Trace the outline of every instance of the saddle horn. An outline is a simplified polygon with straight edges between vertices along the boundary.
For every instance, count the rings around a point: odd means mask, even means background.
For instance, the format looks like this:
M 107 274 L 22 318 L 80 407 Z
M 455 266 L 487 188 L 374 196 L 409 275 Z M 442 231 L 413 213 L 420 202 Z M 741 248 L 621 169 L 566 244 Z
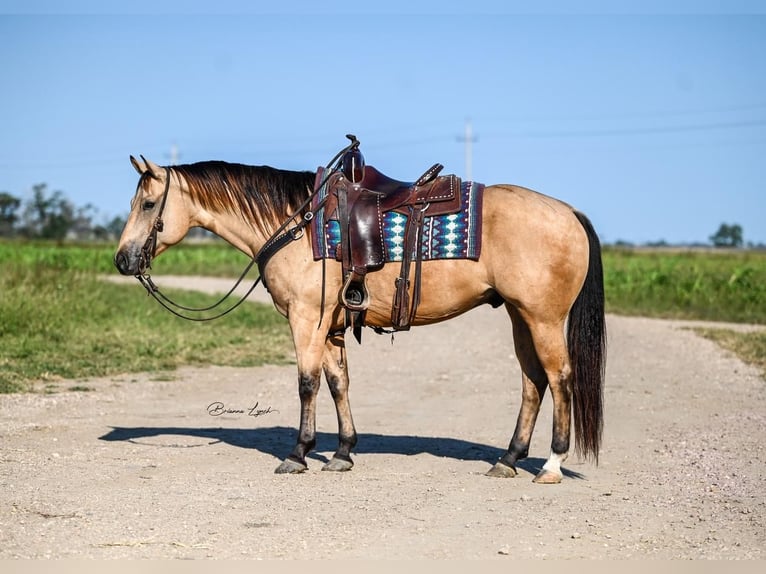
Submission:
M 351 140 L 352 144 L 350 148 L 343 155 L 341 159 L 341 170 L 346 178 L 353 183 L 357 184 L 361 182 L 364 176 L 365 168 L 365 160 L 359 148 L 360 143 L 354 134 L 347 134 L 346 137 Z

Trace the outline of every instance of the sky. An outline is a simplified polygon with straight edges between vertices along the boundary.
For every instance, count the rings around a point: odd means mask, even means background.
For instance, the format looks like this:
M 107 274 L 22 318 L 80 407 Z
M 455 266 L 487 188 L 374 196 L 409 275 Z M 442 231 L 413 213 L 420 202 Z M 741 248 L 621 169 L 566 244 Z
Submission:
M 434 163 L 443 163 L 445 171 L 488 184 L 507 183 L 528 187 L 571 203 L 590 217 L 604 243 L 706 243 L 722 223 L 741 225 L 745 243 L 766 244 L 766 0 L 496 1 L 245 2 L 232 0 L 132 2 L 0 0 L 0 190 L 27 201 L 36 183 L 61 192 L 77 206 L 92 204 L 103 221 L 126 214 L 138 180 L 128 156 L 140 154 L 160 164 L 218 160 L 299 170 L 325 165 L 346 142 L 345 133 L 356 134 L 367 163 L 396 179 L 413 180 Z

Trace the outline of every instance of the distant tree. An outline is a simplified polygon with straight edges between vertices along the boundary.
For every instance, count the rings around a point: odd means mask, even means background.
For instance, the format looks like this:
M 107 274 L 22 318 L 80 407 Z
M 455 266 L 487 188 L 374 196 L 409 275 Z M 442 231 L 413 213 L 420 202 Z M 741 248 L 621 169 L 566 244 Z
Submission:
M 125 226 L 127 221 L 125 217 L 119 216 L 115 217 L 104 226 L 104 230 L 106 234 L 106 236 L 110 238 L 119 239 Z
M 96 238 L 97 232 L 93 224 L 93 220 L 98 210 L 92 204 L 88 203 L 84 207 L 80 207 L 75 210 L 71 225 L 68 231 L 68 235 L 81 240 Z
M 33 197 L 26 205 L 23 214 L 23 225 L 21 230 L 22 234 L 31 237 L 47 239 L 61 240 L 65 238 L 75 222 L 75 209 L 72 203 L 67 200 L 61 191 L 55 191 L 48 195 L 46 183 L 33 185 Z
M 0 236 L 8 237 L 14 234 L 14 227 L 18 219 L 18 215 L 16 213 L 21 204 L 21 200 L 13 196 L 6 192 L 0 192 Z
M 716 247 L 732 247 L 737 248 L 743 246 L 743 232 L 742 227 L 738 224 L 730 224 L 722 223 L 716 233 L 710 236 L 711 243 Z

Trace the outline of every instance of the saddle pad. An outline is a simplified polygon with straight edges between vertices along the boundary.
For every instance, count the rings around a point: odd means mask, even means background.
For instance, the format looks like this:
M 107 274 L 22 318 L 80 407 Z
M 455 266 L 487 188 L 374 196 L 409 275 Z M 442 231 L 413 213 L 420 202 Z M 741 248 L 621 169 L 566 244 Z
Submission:
M 461 187 L 461 210 L 454 214 L 428 217 L 424 218 L 421 246 L 422 260 L 455 259 L 467 259 L 478 260 L 481 249 L 481 215 L 484 184 L 463 181 Z M 311 223 L 311 236 L 314 260 L 325 258 L 335 259 L 337 247 L 340 241 L 340 223 L 334 219 L 326 221 L 323 208 L 317 212 Z M 385 262 L 394 262 L 402 260 L 405 229 L 408 217 L 399 213 L 392 211 L 383 214 Z M 319 190 L 314 200 L 314 205 L 318 205 L 327 192 L 326 185 Z M 321 181 L 322 171 L 321 167 L 316 180 Z

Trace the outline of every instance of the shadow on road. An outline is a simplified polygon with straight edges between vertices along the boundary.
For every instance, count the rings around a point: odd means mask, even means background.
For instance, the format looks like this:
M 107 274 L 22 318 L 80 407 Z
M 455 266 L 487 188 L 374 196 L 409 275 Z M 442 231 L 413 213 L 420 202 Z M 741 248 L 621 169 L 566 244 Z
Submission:
M 116 427 L 98 439 L 111 442 L 123 441 L 155 448 L 184 448 L 205 446 L 222 442 L 236 447 L 254 449 L 280 460 L 291 451 L 295 443 L 297 430 L 290 427 L 277 426 L 252 429 L 169 427 Z M 496 447 L 453 438 L 404 435 L 385 435 L 373 433 L 359 433 L 357 445 L 353 452 L 359 454 L 385 454 L 414 455 L 423 453 L 460 460 L 484 461 L 491 465 L 503 455 L 504 450 Z M 337 445 L 337 434 L 318 431 L 316 449 L 308 457 L 327 463 L 327 458 L 318 452 L 334 451 Z M 532 474 L 538 474 L 546 460 L 538 458 L 528 458 L 518 463 L 518 467 Z M 150 438 L 178 436 L 204 439 L 198 444 L 178 444 L 171 441 L 156 442 Z M 565 476 L 572 478 L 585 478 L 579 473 L 562 468 Z

